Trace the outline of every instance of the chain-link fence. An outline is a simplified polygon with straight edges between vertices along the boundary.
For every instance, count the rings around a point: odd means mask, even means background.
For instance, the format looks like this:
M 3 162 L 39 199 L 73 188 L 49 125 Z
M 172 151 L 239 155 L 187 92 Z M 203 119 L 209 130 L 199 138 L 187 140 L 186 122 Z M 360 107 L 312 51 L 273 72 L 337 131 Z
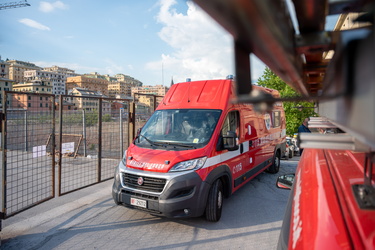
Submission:
M 1 206 L 0 219 L 7 218 L 55 197 L 55 189 L 60 196 L 114 177 L 115 168 L 121 159 L 130 142 L 134 137 L 136 131 L 143 126 L 161 100 L 162 96 L 148 95 L 151 101 L 149 106 L 141 104 L 129 103 L 129 100 L 67 95 L 58 96 L 47 94 L 4 91 L 2 101 L 3 105 L 0 113 L 1 123 L 1 176 Z
M 63 96 L 55 97 L 55 95 L 6 91 L 3 95 L 3 111 L 1 145 L 1 188 L 1 212 L 2 218 L 7 218 L 38 204 L 54 197 L 57 189 L 59 196 L 106 180 L 113 177 L 115 167 L 121 159 L 124 151 L 128 146 L 128 128 L 129 104 L 127 100 L 76 96 Z

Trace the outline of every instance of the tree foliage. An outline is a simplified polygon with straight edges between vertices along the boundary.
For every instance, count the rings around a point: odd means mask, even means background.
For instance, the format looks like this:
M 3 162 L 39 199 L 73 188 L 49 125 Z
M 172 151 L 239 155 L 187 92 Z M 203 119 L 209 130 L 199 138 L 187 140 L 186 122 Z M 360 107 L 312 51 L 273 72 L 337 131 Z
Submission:
M 314 102 L 300 101 L 302 102 L 283 102 L 286 118 L 286 131 L 287 135 L 292 136 L 297 132 L 298 128 L 302 123 L 305 118 L 318 115 L 314 111 Z M 266 68 L 262 76 L 258 79 L 257 84 L 261 86 L 277 90 L 280 92 L 281 97 L 294 97 L 299 95 L 295 90 L 288 85 L 280 78 L 267 67 Z M 296 108 L 298 107 L 304 107 L 302 108 Z

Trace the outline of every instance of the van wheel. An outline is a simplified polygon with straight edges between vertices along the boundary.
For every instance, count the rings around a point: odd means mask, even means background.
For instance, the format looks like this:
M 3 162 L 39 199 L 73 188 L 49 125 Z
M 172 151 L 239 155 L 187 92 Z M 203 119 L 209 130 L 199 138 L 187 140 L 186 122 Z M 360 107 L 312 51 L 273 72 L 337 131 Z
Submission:
M 274 156 L 273 163 L 268 169 L 268 172 L 274 174 L 278 173 L 279 172 L 280 164 L 280 152 L 281 151 L 277 150 Z
M 220 220 L 221 216 L 223 201 L 223 188 L 222 183 L 220 179 L 219 179 L 214 182 L 209 192 L 208 199 L 205 212 L 206 218 L 209 221 L 216 222 Z

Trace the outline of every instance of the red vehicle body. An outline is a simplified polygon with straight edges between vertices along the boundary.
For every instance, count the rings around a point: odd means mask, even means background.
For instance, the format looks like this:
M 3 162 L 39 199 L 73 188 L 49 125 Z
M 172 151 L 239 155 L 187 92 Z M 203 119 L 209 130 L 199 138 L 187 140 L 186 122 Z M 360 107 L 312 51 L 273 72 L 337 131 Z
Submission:
M 234 104 L 234 85 L 231 79 L 206 81 L 186 82 L 173 85 L 166 95 L 163 100 L 129 147 L 126 152 L 116 171 L 112 194 L 115 202 L 132 208 L 140 208 L 152 213 L 170 217 L 196 217 L 205 214 L 207 219 L 211 221 L 220 220 L 223 197 L 227 197 L 257 175 L 267 169 L 270 173 L 277 173 L 279 169 L 281 152 L 285 150 L 285 114 L 281 103 L 275 103 L 272 111 L 261 115 L 254 111 L 254 106 L 247 104 Z M 276 97 L 280 96 L 277 91 L 259 87 L 255 87 L 260 91 L 264 91 Z
M 294 184 L 288 205 L 279 241 L 279 249 L 375 249 L 375 210 L 369 199 L 374 199 L 374 193 L 368 193 L 363 189 L 365 182 L 365 153 L 355 152 L 346 150 L 305 149 L 295 174 Z M 286 188 L 285 184 L 283 176 L 278 182 L 279 187 Z M 374 176 L 374 169 L 370 170 Z M 288 180 L 293 181 L 293 177 Z

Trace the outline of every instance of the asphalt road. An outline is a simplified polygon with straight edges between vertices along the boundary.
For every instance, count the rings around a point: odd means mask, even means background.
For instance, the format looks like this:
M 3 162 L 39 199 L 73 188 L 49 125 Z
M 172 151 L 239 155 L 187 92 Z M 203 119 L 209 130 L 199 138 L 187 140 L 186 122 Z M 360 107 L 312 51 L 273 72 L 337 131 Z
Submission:
M 111 196 L 111 190 L 112 180 L 101 183 L 64 196 L 58 197 L 3 221 L 1 236 L 1 249 L 164 249 L 275 249 L 282 222 L 284 211 L 290 191 L 278 189 L 274 186 L 278 175 L 294 172 L 300 157 L 295 157 L 288 160 L 282 160 L 280 171 L 277 175 L 263 173 L 252 180 L 229 198 L 224 200 L 222 217 L 218 223 L 208 222 L 203 218 L 179 219 L 171 219 L 156 217 L 143 212 L 115 205 Z

